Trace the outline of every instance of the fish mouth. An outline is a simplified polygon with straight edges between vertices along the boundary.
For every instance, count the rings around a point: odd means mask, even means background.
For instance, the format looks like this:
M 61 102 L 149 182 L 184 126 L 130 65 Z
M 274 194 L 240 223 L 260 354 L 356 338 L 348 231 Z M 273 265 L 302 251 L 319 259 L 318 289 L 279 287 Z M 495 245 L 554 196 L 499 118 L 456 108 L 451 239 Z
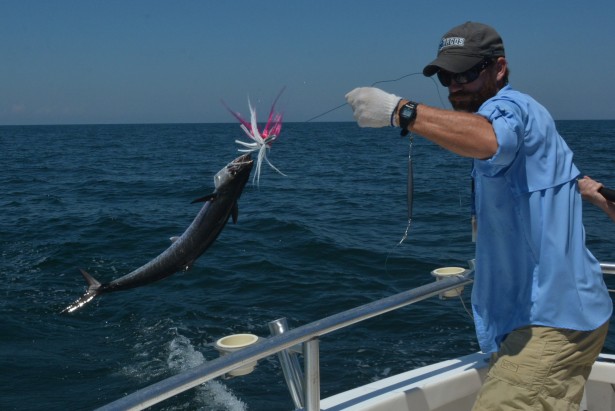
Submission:
M 246 176 L 246 180 L 252 169 L 254 161 L 251 158 L 250 154 L 248 153 L 238 157 L 229 163 L 218 172 L 214 177 L 214 187 L 217 189 L 233 180 Z
M 240 156 L 235 159 L 227 165 L 227 170 L 234 174 L 246 168 L 251 169 L 254 162 L 251 158 L 251 153 L 247 153 Z

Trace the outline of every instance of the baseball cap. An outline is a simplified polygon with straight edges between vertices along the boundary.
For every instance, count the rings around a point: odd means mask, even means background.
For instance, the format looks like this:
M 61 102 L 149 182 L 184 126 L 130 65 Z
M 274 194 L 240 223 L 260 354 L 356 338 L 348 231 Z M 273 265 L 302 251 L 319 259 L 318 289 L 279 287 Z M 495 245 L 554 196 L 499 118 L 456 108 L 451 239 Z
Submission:
M 487 57 L 497 57 L 505 55 L 503 42 L 499 34 L 491 27 L 485 24 L 469 21 L 452 29 L 445 34 L 441 40 L 439 45 L 437 58 L 424 68 L 423 74 L 428 77 L 433 75 L 442 69 L 452 73 L 461 73 L 471 68 Z

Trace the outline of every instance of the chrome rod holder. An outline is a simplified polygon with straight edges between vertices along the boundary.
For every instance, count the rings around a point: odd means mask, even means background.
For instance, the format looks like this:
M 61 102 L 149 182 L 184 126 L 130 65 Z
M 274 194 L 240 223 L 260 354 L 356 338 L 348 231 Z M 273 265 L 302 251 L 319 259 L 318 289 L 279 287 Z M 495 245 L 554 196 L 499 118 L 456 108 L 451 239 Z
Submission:
M 294 404 L 296 409 L 303 409 L 305 402 L 304 388 L 303 384 L 304 378 L 299 361 L 297 351 L 293 347 L 277 352 L 278 359 L 281 365 L 284 377 Z M 279 335 L 289 330 L 288 324 L 286 318 L 282 318 L 269 322 L 269 329 L 272 336 Z

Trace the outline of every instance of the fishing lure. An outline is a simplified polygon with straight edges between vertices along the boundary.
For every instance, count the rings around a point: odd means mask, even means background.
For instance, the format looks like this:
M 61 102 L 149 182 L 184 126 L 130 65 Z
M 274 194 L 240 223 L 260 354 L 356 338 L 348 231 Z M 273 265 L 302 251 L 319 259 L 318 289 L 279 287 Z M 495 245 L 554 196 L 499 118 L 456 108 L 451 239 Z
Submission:
M 256 111 L 248 98 L 248 102 L 250 113 L 250 123 L 246 120 L 237 112 L 231 109 L 223 102 L 227 109 L 241 124 L 241 128 L 252 141 L 248 142 L 238 140 L 234 141 L 245 148 L 238 149 L 238 151 L 248 153 L 257 151 L 256 171 L 253 177 L 253 183 L 259 184 L 260 178 L 261 166 L 264 160 L 272 168 L 281 175 L 286 176 L 270 162 L 267 156 L 267 151 L 271 148 L 271 144 L 279 137 L 281 131 L 283 114 L 275 112 L 275 106 L 285 88 L 282 88 L 272 104 L 267 122 L 263 128 L 259 130 L 256 117 Z

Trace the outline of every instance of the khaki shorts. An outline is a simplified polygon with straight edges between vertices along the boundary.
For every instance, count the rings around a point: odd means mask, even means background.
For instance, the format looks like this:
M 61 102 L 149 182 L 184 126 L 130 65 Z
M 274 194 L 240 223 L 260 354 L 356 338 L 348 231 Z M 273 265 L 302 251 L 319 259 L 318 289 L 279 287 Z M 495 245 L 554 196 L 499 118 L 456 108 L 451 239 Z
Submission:
M 489 372 L 480 390 L 472 411 L 539 410 L 573 411 L 578 410 L 583 394 L 585 384 L 595 360 L 603 346 L 608 330 L 608 322 L 593 331 L 583 332 L 535 326 L 520 328 L 510 333 L 502 343 L 499 352 L 492 355 Z

